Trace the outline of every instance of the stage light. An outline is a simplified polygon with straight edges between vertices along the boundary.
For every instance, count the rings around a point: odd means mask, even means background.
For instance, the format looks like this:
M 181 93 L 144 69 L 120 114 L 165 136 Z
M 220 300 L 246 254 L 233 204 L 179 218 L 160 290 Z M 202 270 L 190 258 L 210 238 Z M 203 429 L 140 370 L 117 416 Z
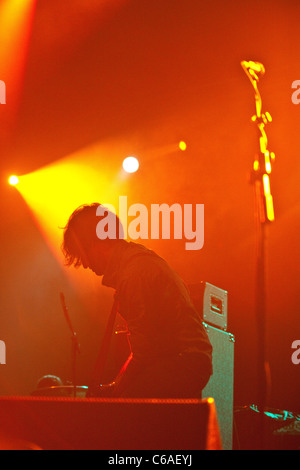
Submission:
M 18 0 L 2 0 L 0 7 L 0 38 L 1 48 L 0 53 L 1 79 L 8 81 L 12 78 L 20 81 L 19 75 L 22 71 L 26 60 L 35 9 L 37 0 L 25 0 L 21 2 Z
M 259 161 L 257 160 L 255 160 L 253 164 L 253 167 L 254 171 L 258 171 L 259 169 Z
M 92 144 L 48 165 L 36 170 L 31 173 L 19 176 L 19 184 L 8 189 L 19 192 L 27 205 L 34 221 L 59 265 L 63 266 L 65 262 L 61 248 L 63 236 L 63 230 L 72 212 L 79 206 L 96 202 L 106 205 L 110 204 L 117 208 L 119 203 L 119 196 L 124 194 L 130 196 L 131 179 L 122 169 L 120 162 L 120 155 L 129 155 L 128 140 L 116 142 L 115 137 L 111 140 Z M 95 314 L 94 305 L 86 296 L 86 289 L 90 288 L 90 283 L 96 282 L 93 272 L 89 270 L 63 269 L 63 272 L 74 286 L 85 308 L 93 315 Z M 10 170 L 12 174 L 19 171 L 15 168 Z
M 185 151 L 187 147 L 187 145 L 184 141 L 180 141 L 179 144 L 179 146 L 180 150 Z
M 126 158 L 125 158 L 123 162 L 123 169 L 128 173 L 133 173 L 137 171 L 139 167 L 139 163 L 136 157 L 131 156 Z
M 0 69 L 1 75 L 0 79 L 4 82 L 9 93 L 9 106 L 7 106 L 4 119 L 0 126 L 6 140 L 12 138 L 13 127 L 19 110 L 22 88 L 24 83 L 25 71 L 33 22 L 34 14 L 37 0 L 0 0 Z M 0 103 L 5 104 L 6 99 L 3 103 L 3 95 Z
M 264 192 L 266 204 L 266 212 L 267 218 L 270 222 L 274 221 L 274 215 L 273 198 L 271 194 L 270 185 L 270 180 L 268 175 L 264 173 L 263 178 L 263 182 Z
M 9 180 L 9 184 L 14 186 L 18 184 L 19 182 L 19 178 L 16 176 L 14 175 L 10 177 Z
M 265 154 L 265 168 L 267 173 L 270 174 L 271 172 L 271 166 L 270 155 L 269 151 L 266 151 Z
M 63 261 L 61 249 L 62 235 L 61 227 L 65 226 L 70 214 L 79 206 L 86 203 L 99 202 L 105 204 L 111 204 L 117 208 L 119 193 L 128 195 L 128 177 L 121 181 L 119 177 L 120 167 L 120 162 L 113 165 L 107 156 L 124 154 L 123 149 L 112 150 L 114 144 L 110 143 L 96 144 L 85 148 L 62 159 L 28 174 L 21 175 L 19 184 L 15 187 L 20 193 L 30 208 L 36 222 L 38 226 L 59 262 Z

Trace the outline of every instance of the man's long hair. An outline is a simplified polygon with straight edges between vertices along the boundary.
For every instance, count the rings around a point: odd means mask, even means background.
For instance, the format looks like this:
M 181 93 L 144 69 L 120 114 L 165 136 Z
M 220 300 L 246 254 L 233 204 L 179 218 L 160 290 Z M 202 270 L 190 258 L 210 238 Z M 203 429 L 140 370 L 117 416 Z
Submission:
M 89 204 L 85 204 L 78 207 L 71 215 L 64 229 L 62 249 L 65 259 L 66 266 L 80 267 L 82 264 L 82 256 L 88 247 L 97 242 L 113 242 L 122 237 L 123 230 L 118 216 L 104 207 L 106 215 L 108 214 L 116 219 L 116 238 L 113 240 L 101 240 L 97 237 L 96 228 L 102 217 L 96 216 L 97 208 L 102 205 L 98 203 Z

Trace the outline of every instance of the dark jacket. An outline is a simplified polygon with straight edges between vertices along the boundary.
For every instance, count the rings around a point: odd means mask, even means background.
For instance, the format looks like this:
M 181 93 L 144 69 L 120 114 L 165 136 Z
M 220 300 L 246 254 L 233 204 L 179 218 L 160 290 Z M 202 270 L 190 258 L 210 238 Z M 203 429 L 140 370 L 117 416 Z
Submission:
M 103 277 L 103 285 L 115 288 L 117 297 L 119 301 L 119 312 L 127 324 L 131 348 L 135 362 L 146 364 L 161 357 L 181 353 L 195 353 L 203 358 L 204 367 L 211 372 L 212 366 L 212 348 L 201 319 L 192 302 L 187 288 L 177 273 L 168 265 L 166 261 L 150 250 L 141 245 L 121 240 L 114 251 Z

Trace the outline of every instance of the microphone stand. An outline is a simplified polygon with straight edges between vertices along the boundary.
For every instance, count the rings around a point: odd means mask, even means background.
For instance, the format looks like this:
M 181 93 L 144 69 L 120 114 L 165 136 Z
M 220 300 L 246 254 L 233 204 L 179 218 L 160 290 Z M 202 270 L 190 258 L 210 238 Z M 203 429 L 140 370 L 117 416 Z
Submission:
M 63 293 L 60 293 L 60 297 L 63 310 L 67 323 L 71 332 L 72 348 L 72 366 L 73 388 L 73 394 L 74 398 L 76 398 L 77 386 L 76 382 L 77 380 L 77 353 L 80 353 L 80 346 L 78 342 L 77 335 L 74 330 L 72 324 L 68 311 L 68 308 L 66 307 L 65 298 Z
M 256 114 L 250 119 L 257 124 L 259 136 L 259 153 L 255 156 L 250 181 L 254 186 L 256 212 L 257 238 L 256 283 L 256 297 L 255 302 L 257 329 L 258 349 L 258 407 L 261 414 L 260 425 L 258 432 L 259 441 L 262 448 L 264 448 L 264 415 L 268 391 L 268 363 L 266 359 L 266 304 L 265 281 L 265 245 L 266 225 L 274 221 L 274 215 L 273 200 L 270 187 L 270 176 L 272 169 L 272 162 L 275 157 L 274 153 L 268 150 L 268 142 L 265 130 L 265 125 L 273 120 L 268 112 L 262 113 L 262 103 L 261 96 L 258 89 L 259 75 L 263 75 L 265 71 L 264 67 L 261 63 L 241 61 L 241 65 L 248 77 L 254 89 L 255 95 Z

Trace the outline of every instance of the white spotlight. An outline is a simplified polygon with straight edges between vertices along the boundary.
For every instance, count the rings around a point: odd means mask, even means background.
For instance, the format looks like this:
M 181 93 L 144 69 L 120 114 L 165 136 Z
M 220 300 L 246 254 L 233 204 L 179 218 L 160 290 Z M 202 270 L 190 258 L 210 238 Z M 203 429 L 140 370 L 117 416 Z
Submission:
M 137 171 L 139 167 L 139 163 L 136 157 L 130 156 L 126 158 L 125 158 L 123 162 L 123 168 L 125 171 L 129 173 L 133 173 Z

